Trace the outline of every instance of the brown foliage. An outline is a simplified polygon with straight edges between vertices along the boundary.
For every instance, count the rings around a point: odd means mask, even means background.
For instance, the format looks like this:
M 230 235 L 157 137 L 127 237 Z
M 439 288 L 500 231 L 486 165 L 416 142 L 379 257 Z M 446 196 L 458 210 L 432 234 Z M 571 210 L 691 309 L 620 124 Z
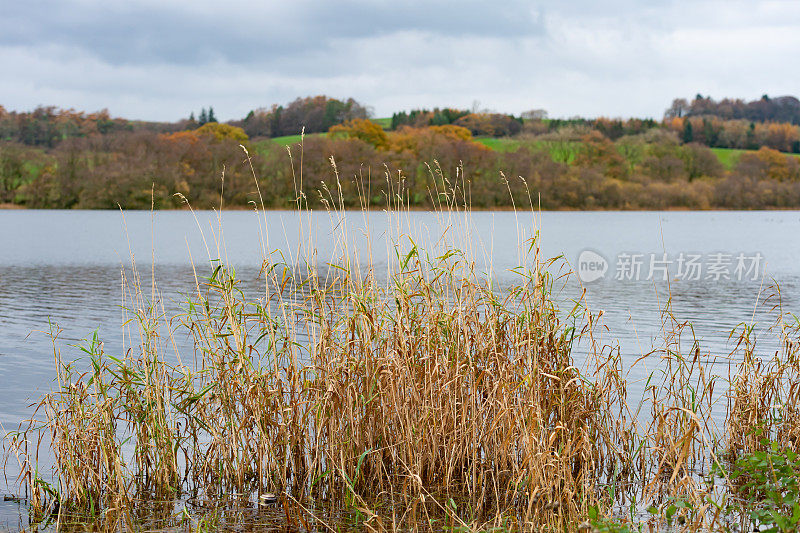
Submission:
M 261 108 L 251 111 L 246 118 L 232 124 L 242 127 L 249 137 L 263 136 L 272 137 L 300 134 L 302 130 L 306 133 L 326 132 L 331 126 L 355 119 L 366 119 L 368 115 L 366 108 L 351 98 L 343 101 L 322 95 L 310 97 L 298 98 L 285 106 L 274 105 L 270 108 Z
M 495 137 L 511 136 L 517 134 L 522 130 L 522 126 L 521 122 L 511 116 L 493 113 L 471 113 L 456 120 L 453 124 L 466 128 L 474 135 L 483 135 Z
M 735 169 L 736 174 L 749 178 L 759 180 L 800 181 L 800 165 L 796 157 L 788 156 L 770 148 L 763 147 L 756 152 L 742 154 Z
M 598 132 L 594 131 L 582 139 L 582 145 L 575 158 L 574 164 L 581 167 L 589 167 L 597 169 L 603 174 L 615 179 L 624 179 L 627 177 L 628 167 L 624 159 L 617 149 L 613 142 Z

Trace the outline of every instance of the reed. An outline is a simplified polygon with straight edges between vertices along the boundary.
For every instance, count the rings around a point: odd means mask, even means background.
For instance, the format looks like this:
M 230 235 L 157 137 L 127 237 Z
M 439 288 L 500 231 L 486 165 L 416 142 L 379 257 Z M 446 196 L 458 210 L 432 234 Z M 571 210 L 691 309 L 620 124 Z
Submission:
M 765 364 L 757 357 L 746 330 L 736 350 L 744 354 L 738 372 L 729 378 L 728 415 L 724 430 L 714 427 L 711 414 L 720 401 L 721 377 L 712 374 L 690 327 L 665 308 L 663 345 L 648 355 L 663 360 L 638 407 L 628 405 L 626 376 L 619 350 L 600 342 L 601 316 L 590 313 L 580 293 L 569 309 L 561 309 L 559 289 L 570 274 L 567 262 L 540 258 L 535 225 L 521 241 L 518 283 L 502 292 L 493 286 L 491 274 L 480 274 L 471 245 L 457 246 L 453 235 L 470 235 L 468 188 L 462 172 L 454 183 L 435 167 L 431 169 L 438 217 L 449 222 L 437 246 L 425 249 L 402 231 L 406 205 L 402 177 L 386 176 L 394 195 L 387 199 L 386 215 L 396 220 L 385 274 L 372 261 L 372 244 L 357 250 L 336 182 L 320 191 L 335 229 L 336 259 L 322 266 L 309 239 L 287 257 L 263 247 L 262 294 L 248 298 L 233 268 L 214 256 L 178 315 L 167 317 L 154 279 L 147 289 L 135 268 L 124 275 L 130 342 L 122 354 L 107 354 L 97 337 L 83 348 L 90 367 L 84 372 L 62 358 L 53 331 L 57 388 L 42 398 L 31 424 L 10 435 L 9 445 L 19 459 L 31 509 L 37 513 L 58 509 L 60 516 L 89 516 L 106 528 L 134 527 L 143 502 L 161 502 L 161 513 L 176 520 L 175 502 L 258 502 L 261 494 L 274 492 L 289 524 L 305 528 L 323 527 L 342 513 L 355 512 L 364 527 L 380 530 L 408 527 L 501 528 L 564 531 L 648 523 L 639 511 L 650 506 L 652 527 L 679 516 L 687 529 L 723 529 L 728 524 L 722 503 L 736 494 L 736 483 L 708 483 L 708 472 L 724 473 L 735 458 L 764 448 L 754 431 L 758 428 L 792 449 L 797 437 L 798 364 L 796 330 L 782 324 L 783 352 Z M 49 482 L 38 473 L 35 450 L 43 434 L 56 459 L 55 476 Z M 194 353 L 168 353 L 176 335 L 190 335 Z M 309 235 L 313 215 L 298 192 L 298 211 Z M 191 527 L 218 523 L 206 512 L 202 523 L 183 507 Z

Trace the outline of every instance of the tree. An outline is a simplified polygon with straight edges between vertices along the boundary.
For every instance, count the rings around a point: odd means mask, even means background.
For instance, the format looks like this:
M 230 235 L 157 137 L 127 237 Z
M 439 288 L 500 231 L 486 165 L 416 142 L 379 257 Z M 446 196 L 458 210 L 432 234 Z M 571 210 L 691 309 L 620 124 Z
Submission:
M 248 140 L 248 136 L 242 128 L 237 127 L 227 124 L 215 122 L 209 122 L 199 128 L 196 132 L 201 135 L 205 134 L 214 136 L 218 140 L 231 139 L 240 142 L 245 142 Z
M 370 144 L 376 148 L 381 149 L 388 147 L 388 138 L 386 133 L 381 126 L 370 120 L 366 119 L 352 119 L 342 124 L 336 125 L 329 129 L 328 136 L 331 137 L 344 136 L 350 138 L 357 138 Z
M 717 156 L 708 147 L 695 143 L 689 143 L 681 148 L 680 157 L 684 162 L 685 168 L 689 181 L 702 177 L 720 177 L 723 172 L 723 168 Z
M 755 133 L 755 123 L 750 122 L 746 135 L 746 149 L 754 149 L 758 148 Z
M 213 106 L 212 108 L 210 105 L 208 113 L 208 118 L 207 122 L 214 123 L 218 122 L 214 114 Z
M 687 144 L 693 142 L 694 138 L 692 126 L 690 119 L 684 119 L 684 126 L 682 138 L 682 141 Z
M 205 108 L 202 108 L 198 118 L 198 122 L 200 126 L 205 125 L 208 121 L 208 116 L 206 112 Z
M 470 130 L 473 135 L 487 135 L 495 137 L 509 136 L 517 134 L 522 128 L 521 121 L 509 115 L 493 113 L 473 113 L 461 117 L 453 122 L 456 125 L 464 127 Z
M 676 118 L 680 118 L 684 116 L 688 112 L 690 108 L 689 104 L 686 99 L 682 98 L 677 98 L 679 99 L 674 99 L 671 105 L 665 112 L 664 117 L 668 119 Z
M 546 110 L 542 109 L 532 109 L 521 113 L 521 119 L 528 120 L 542 120 L 547 119 L 548 114 Z

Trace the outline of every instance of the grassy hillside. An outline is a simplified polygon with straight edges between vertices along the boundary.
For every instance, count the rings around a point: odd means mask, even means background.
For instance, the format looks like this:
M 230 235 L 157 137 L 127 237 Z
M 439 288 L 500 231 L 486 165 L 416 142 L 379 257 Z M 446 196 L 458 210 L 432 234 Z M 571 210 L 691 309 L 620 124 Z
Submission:
M 302 138 L 298 133 L 297 135 L 292 135 L 277 137 L 272 138 L 261 142 L 274 142 L 279 144 L 283 146 L 287 146 L 300 143 Z M 327 135 L 324 133 L 316 133 L 312 134 L 306 134 L 305 138 L 317 137 Z
M 477 141 L 495 151 L 502 152 L 513 152 L 522 144 L 519 140 L 511 138 L 477 137 Z
M 732 169 L 736 164 L 742 154 L 749 152 L 754 152 L 754 150 L 719 148 L 710 148 L 716 154 L 719 161 L 728 170 Z M 785 155 L 789 155 L 800 158 L 800 154 L 794 154 L 788 153 Z
M 390 129 L 391 127 L 392 118 L 390 117 L 384 117 L 382 118 L 375 118 L 371 119 L 371 120 L 385 129 Z
M 733 168 L 742 154 L 748 152 L 748 150 L 740 149 L 716 148 L 711 148 L 712 152 L 714 152 L 720 162 L 725 168 L 729 170 Z

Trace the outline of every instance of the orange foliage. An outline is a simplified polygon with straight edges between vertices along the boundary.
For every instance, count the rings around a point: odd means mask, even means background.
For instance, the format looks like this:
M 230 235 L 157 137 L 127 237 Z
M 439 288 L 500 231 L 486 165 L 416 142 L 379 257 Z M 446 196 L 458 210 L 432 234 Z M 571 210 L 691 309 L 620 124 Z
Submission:
M 762 125 L 765 145 L 780 151 L 787 152 L 791 151 L 794 142 L 800 140 L 800 127 L 787 123 L 769 123 Z M 757 127 L 757 137 L 758 135 L 758 129 L 762 129 Z
M 391 132 L 388 137 L 389 145 L 391 150 L 398 153 L 405 153 L 414 154 L 418 153 L 418 149 L 420 138 L 420 131 L 424 128 L 417 128 L 409 126 L 401 126 L 397 131 Z
M 239 142 L 246 142 L 249 138 L 242 128 L 222 123 L 210 122 L 205 124 L 196 130 L 197 134 L 202 135 L 212 135 L 216 140 L 220 140 L 230 139 Z
M 471 132 L 466 128 L 454 125 L 444 125 L 440 126 L 416 127 L 403 126 L 388 135 L 389 150 L 399 153 L 407 153 L 418 156 L 423 148 L 439 142 L 465 142 L 477 149 L 483 151 L 489 150 L 486 146 L 473 140 Z
M 578 152 L 573 162 L 575 166 L 588 168 L 597 167 L 603 169 L 604 174 L 612 178 L 619 179 L 624 179 L 627 175 L 628 167 L 625 160 L 617 150 L 613 142 L 597 131 L 593 131 L 583 137 L 583 146 Z
M 327 135 L 332 138 L 343 136 L 349 138 L 357 138 L 379 149 L 384 149 L 388 148 L 388 136 L 381 126 L 370 120 L 357 118 L 349 120 L 341 124 L 335 125 L 330 128 Z
M 437 134 L 440 134 L 452 140 L 459 140 L 472 141 L 472 133 L 466 128 L 455 125 L 442 125 L 440 126 L 432 126 L 428 129 Z
M 196 131 L 197 130 L 184 130 L 186 131 L 181 131 L 170 134 L 162 134 L 160 137 L 168 141 L 177 142 L 187 142 L 191 144 L 198 142 L 200 138 Z
M 788 181 L 796 177 L 798 164 L 795 157 L 785 155 L 774 149 L 766 147 L 763 147 L 753 154 L 743 154 L 741 159 L 754 158 L 760 162 L 765 167 L 767 178 L 780 181 Z
M 670 130 L 680 135 L 681 135 L 684 129 L 685 117 L 672 117 L 664 120 L 664 126 Z

